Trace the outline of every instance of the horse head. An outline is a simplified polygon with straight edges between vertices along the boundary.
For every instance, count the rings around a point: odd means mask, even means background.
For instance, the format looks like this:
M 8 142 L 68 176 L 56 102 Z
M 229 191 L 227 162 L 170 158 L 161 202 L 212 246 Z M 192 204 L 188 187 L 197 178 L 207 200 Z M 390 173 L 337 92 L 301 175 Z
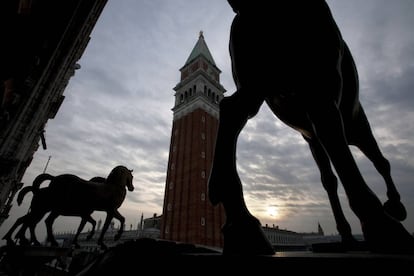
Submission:
M 126 179 L 126 184 L 127 188 L 129 191 L 133 191 L 134 190 L 133 181 L 133 173 L 132 175 L 133 170 L 128 169 L 126 170 L 130 173 L 128 173 Z
M 133 181 L 132 182 L 133 178 L 132 172 L 134 171 L 127 168 L 128 167 L 123 166 L 119 166 L 115 167 L 108 176 L 107 180 L 108 184 L 113 182 L 118 184 L 116 185 L 121 185 L 122 187 L 126 186 L 129 191 L 133 191 L 134 190 Z

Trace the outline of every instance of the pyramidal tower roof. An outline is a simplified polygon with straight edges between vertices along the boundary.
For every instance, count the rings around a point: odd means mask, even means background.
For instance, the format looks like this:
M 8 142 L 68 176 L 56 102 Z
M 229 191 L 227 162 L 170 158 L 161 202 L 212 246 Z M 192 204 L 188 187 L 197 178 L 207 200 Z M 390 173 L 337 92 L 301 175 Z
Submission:
M 193 49 L 184 66 L 190 63 L 196 58 L 201 55 L 203 56 L 210 62 L 215 66 L 216 66 L 215 62 L 212 56 L 204 39 L 204 36 L 202 31 L 200 31 L 199 38 Z

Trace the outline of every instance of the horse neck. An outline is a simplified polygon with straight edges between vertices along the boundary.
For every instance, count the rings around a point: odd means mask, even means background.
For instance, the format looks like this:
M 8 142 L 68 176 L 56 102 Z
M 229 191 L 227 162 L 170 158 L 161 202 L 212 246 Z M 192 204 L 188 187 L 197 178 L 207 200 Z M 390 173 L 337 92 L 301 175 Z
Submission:
M 114 173 L 109 175 L 106 181 L 106 185 L 108 185 L 115 188 L 124 189 L 127 187 L 125 186 L 126 180 L 126 176 L 122 174 L 118 173 Z

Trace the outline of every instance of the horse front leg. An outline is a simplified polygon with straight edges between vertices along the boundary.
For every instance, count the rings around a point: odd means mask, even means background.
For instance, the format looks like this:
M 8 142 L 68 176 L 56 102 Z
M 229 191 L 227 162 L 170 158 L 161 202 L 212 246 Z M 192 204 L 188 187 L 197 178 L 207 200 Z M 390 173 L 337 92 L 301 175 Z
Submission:
M 103 226 L 99 237 L 97 243 L 101 248 L 102 250 L 106 250 L 107 248 L 103 241 L 104 240 L 104 236 L 106 232 L 113 217 L 113 215 L 112 210 L 111 212 L 107 212 L 107 215 Z
M 249 211 L 246 205 L 243 194 L 241 181 L 237 172 L 236 163 L 236 148 L 238 136 L 248 119 L 255 115 L 264 100 L 258 98 L 254 99 L 248 99 L 246 94 L 239 90 L 236 93 L 229 97 L 224 98 L 220 103 L 220 117 L 212 167 L 208 184 L 208 192 L 210 201 L 214 205 L 222 202 L 226 216 L 226 222 L 222 230 L 224 239 L 223 254 L 230 254 L 273 255 L 274 251 L 272 246 L 264 234 L 260 222 Z M 243 243 L 239 242 L 243 239 Z
M 54 236 L 53 231 L 53 224 L 55 220 L 59 215 L 56 213 L 52 211 L 49 215 L 45 220 L 46 227 L 47 233 L 47 241 L 51 243 L 51 246 L 56 247 L 58 246 L 58 244 Z
M 92 224 L 92 228 L 91 232 L 87 235 L 86 240 L 90 240 L 93 236 L 95 234 L 96 222 L 93 218 L 89 215 L 87 219 L 87 221 L 91 223 Z
M 323 186 L 327 193 L 336 223 L 336 227 L 341 237 L 342 242 L 346 248 L 352 248 L 357 242 L 355 238 L 353 237 L 351 227 L 344 215 L 338 195 L 337 190 L 338 186 L 338 182 L 337 178 L 332 170 L 331 163 L 324 149 L 318 140 L 314 138 L 310 138 L 303 136 L 306 141 L 307 141 L 313 157 L 319 169 L 321 177 L 321 181 Z
M 118 210 L 115 210 L 114 213 L 114 217 L 119 220 L 120 224 L 120 227 L 117 233 L 114 237 L 115 242 L 116 241 L 119 240 L 124 230 L 125 218 L 120 214 Z
M 333 102 L 323 102 L 323 105 L 316 105 L 316 108 L 312 108 L 308 114 L 310 120 L 313 124 L 314 129 L 316 133 L 332 162 L 344 187 L 351 208 L 361 222 L 362 230 L 366 241 L 371 251 L 379 252 L 414 252 L 414 239 L 408 231 L 398 222 L 384 213 L 381 202 L 373 192 L 369 189 L 362 176 L 350 150 L 346 139 L 341 115 L 335 103 Z
M 243 198 L 242 188 L 238 176 L 236 166 L 236 148 L 238 136 L 247 121 L 247 114 L 242 114 L 237 107 L 237 98 L 235 95 L 223 98 L 220 103 L 220 115 L 218 128 L 216 137 L 213 161 L 208 183 L 208 193 L 210 201 L 214 205 L 228 201 L 233 198 Z M 244 203 L 240 202 L 236 202 L 239 206 L 235 209 L 244 209 Z M 228 219 L 233 213 L 230 209 L 232 207 L 228 207 L 227 215 Z

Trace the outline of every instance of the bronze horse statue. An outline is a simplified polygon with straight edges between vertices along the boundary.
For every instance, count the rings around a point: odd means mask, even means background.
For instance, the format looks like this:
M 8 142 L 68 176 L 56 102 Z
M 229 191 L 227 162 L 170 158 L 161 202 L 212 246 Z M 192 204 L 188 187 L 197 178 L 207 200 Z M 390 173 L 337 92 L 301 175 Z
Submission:
M 234 80 L 237 88 L 236 92 L 220 101 L 220 117 L 212 169 L 209 178 L 209 198 L 213 205 L 222 203 L 226 214 L 226 223 L 223 228 L 224 242 L 223 254 L 273 254 L 274 250 L 262 232 L 260 222 L 249 212 L 243 197 L 242 184 L 236 169 L 236 148 L 238 136 L 248 120 L 256 115 L 264 101 L 276 116 L 287 125 L 298 131 L 308 143 L 314 158 L 320 170 L 322 184 L 327 191 L 338 229 L 344 243 L 352 244 L 354 240 L 350 226 L 343 213 L 337 193 L 337 179 L 333 167 L 342 183 L 352 210 L 360 220 L 363 233 L 369 250 L 377 252 L 414 252 L 414 239 L 399 221 L 406 219 L 406 211 L 400 200 L 400 196 L 391 177 L 390 165 L 381 152 L 373 135 L 359 98 L 358 75 L 351 53 L 343 38 L 327 4 L 324 0 L 301 1 L 279 1 L 271 5 L 266 1 L 227 0 L 236 14 L 231 27 L 229 46 Z M 349 145 L 356 145 L 372 162 L 385 181 L 389 200 L 383 205 L 364 180 L 350 150 Z
M 9 245 L 14 245 L 11 235 L 14 231 L 19 225 L 23 224 L 16 237 L 20 245 L 29 245 L 40 246 L 40 242 L 36 239 L 35 228 L 38 223 L 45 214 L 51 210 L 45 209 L 43 214 L 39 213 L 36 220 L 31 213 L 29 216 L 30 218 L 23 216 L 17 219 L 15 223 L 9 231 L 4 237 Z M 46 174 L 42 174 L 34 179 L 32 186 L 24 187 L 19 193 L 17 197 L 17 202 L 19 207 L 23 201 L 24 196 L 31 191 L 36 191 L 34 196 L 37 198 L 32 198 L 32 202 L 40 202 L 43 200 L 48 200 L 48 194 L 49 189 L 38 189 L 46 176 L 51 179 L 51 175 Z M 86 224 L 86 222 L 90 222 L 92 225 L 92 229 L 88 235 L 87 234 L 86 240 L 90 240 L 93 236 L 95 232 L 96 225 L 96 221 L 91 217 L 93 211 L 87 214 L 79 214 L 81 221 L 72 242 L 76 249 L 80 247 L 77 241 L 79 235 L 83 229 Z M 97 176 L 90 179 L 89 181 L 94 182 L 104 183 L 106 179 L 102 177 Z M 31 236 L 30 241 L 26 239 L 24 233 L 29 226 Z M 26 222 L 30 219 L 30 225 Z M 56 181 L 52 184 L 56 186 Z
M 33 196 L 30 207 L 29 212 L 25 215 L 19 218 L 3 238 L 10 244 L 14 244 L 12 237 L 13 232 L 18 226 L 22 224 L 21 228 L 15 237 L 21 244 L 30 244 L 39 245 L 35 233 L 35 227 L 47 212 L 51 212 L 45 220 L 47 235 L 46 241 L 51 243 L 52 247 L 58 245 L 54 237 L 52 227 L 55 220 L 58 216 L 77 216 L 81 217 L 81 222 L 72 243 L 78 248 L 77 238 L 87 222 L 91 223 L 93 227 L 91 232 L 88 234 L 87 239 L 91 238 L 95 231 L 96 222 L 90 215 L 95 211 L 105 211 L 107 215 L 98 242 L 102 249 L 106 249 L 103 239 L 113 217 L 120 221 L 120 227 L 114 238 L 117 241 L 123 233 L 125 218 L 119 213 L 118 209 L 122 204 L 126 196 L 126 191 L 125 187 L 130 191 L 134 191 L 132 171 L 123 166 L 117 166 L 110 173 L 106 179 L 102 177 L 95 177 L 89 180 L 85 180 L 73 174 L 65 174 L 54 176 L 44 173 L 37 176 L 33 182 L 32 186 L 25 187 L 19 192 L 17 200 L 20 205 L 24 197 L 29 191 L 33 191 Z M 30 228 L 31 238 L 30 243 L 25 237 L 26 228 Z M 40 188 L 41 183 L 47 180 L 51 180 L 49 186 L 44 188 Z

